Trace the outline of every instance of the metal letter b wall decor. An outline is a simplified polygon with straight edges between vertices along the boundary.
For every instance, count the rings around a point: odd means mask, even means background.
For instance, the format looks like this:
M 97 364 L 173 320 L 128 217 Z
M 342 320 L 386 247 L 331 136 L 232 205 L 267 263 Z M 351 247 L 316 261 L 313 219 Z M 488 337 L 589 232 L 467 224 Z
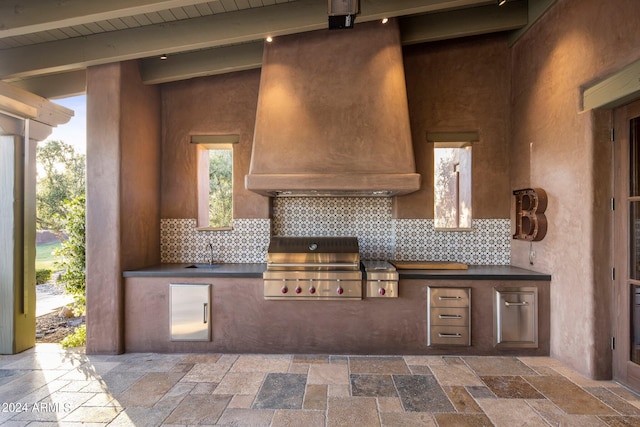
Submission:
M 547 229 L 547 220 L 544 214 L 547 207 L 547 194 L 542 188 L 533 188 L 531 189 L 523 189 L 514 191 L 513 193 L 516 199 L 515 214 L 516 227 L 513 237 L 515 239 L 530 241 L 540 241 L 545 237 Z

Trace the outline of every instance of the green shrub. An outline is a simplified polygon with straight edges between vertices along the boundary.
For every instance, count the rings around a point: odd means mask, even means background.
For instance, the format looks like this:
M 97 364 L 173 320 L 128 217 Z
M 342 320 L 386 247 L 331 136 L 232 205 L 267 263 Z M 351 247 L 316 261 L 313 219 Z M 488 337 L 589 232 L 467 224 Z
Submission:
M 70 348 L 84 346 L 86 343 L 86 324 L 82 324 L 75 329 L 74 333 L 64 338 L 61 342 L 62 348 Z
M 52 271 L 48 269 L 38 269 L 35 276 L 36 278 L 36 284 L 43 284 L 48 282 L 51 278 Z
M 86 289 L 85 226 L 85 196 L 81 195 L 73 200 L 64 202 L 64 211 L 66 215 L 59 218 L 64 225 L 63 229 L 68 237 L 56 251 L 56 255 L 61 257 L 61 261 L 55 264 L 64 270 L 59 280 L 64 282 L 66 292 L 75 298 L 74 313 L 83 314 L 86 310 Z M 76 328 L 74 333 L 62 340 L 61 345 L 65 348 L 82 346 L 86 344 L 86 323 Z
M 74 297 L 76 305 L 76 311 L 83 313 L 85 308 L 86 300 L 86 278 L 85 271 L 86 267 L 85 256 L 85 196 L 81 195 L 73 200 L 64 202 L 64 206 L 65 216 L 59 218 L 63 225 L 63 230 L 68 236 L 67 240 L 63 241 L 60 248 L 55 251 L 56 256 L 60 256 L 62 261 L 56 262 L 56 266 L 64 271 L 59 280 L 65 284 L 66 292 Z

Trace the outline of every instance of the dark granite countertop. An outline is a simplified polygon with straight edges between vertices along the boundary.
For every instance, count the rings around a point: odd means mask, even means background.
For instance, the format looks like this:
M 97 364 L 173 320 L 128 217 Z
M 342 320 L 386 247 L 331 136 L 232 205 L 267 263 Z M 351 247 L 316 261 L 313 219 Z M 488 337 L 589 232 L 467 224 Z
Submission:
M 530 270 L 512 266 L 476 266 L 470 265 L 467 270 L 399 270 L 400 279 L 424 279 L 457 280 L 520 280 L 547 281 L 551 281 L 551 275 L 537 272 Z
M 220 264 L 213 268 L 188 268 L 191 264 L 161 264 L 140 269 L 123 272 L 123 277 L 180 277 L 261 278 L 266 268 L 266 263 L 230 263 L 228 264 Z M 551 281 L 551 275 L 511 266 L 469 266 L 468 270 L 399 270 L 400 279 L 476 280 L 518 280 Z
M 203 268 L 189 268 L 193 263 L 182 264 L 176 263 L 174 264 L 160 264 L 140 269 L 123 272 L 123 277 L 211 277 L 228 278 L 232 277 L 243 278 L 262 278 L 262 275 L 266 268 L 266 263 L 238 263 L 218 264 L 213 268 L 209 268 L 207 265 L 199 264 L 194 265 L 203 265 Z

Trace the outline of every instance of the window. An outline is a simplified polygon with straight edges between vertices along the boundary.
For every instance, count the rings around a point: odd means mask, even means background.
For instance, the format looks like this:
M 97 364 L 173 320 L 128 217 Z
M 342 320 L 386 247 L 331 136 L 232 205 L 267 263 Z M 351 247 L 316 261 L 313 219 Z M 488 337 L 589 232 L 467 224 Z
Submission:
M 200 135 L 191 137 L 191 142 L 197 145 L 197 151 L 198 161 L 197 165 L 198 185 L 198 212 L 197 227 L 204 229 L 228 229 L 232 228 L 233 210 L 233 144 L 238 143 L 238 135 Z
M 472 228 L 472 150 L 471 141 L 477 140 L 477 132 L 451 133 L 429 134 L 427 139 L 434 142 L 434 228 L 439 229 L 453 229 L 464 230 Z

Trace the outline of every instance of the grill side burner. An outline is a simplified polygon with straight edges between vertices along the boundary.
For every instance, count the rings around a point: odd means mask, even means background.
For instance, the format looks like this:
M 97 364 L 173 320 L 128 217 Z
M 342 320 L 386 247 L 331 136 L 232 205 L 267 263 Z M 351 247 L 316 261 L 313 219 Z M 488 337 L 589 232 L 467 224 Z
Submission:
M 357 238 L 353 237 L 273 237 L 270 243 L 267 255 L 267 269 L 263 274 L 265 299 L 317 300 L 326 299 L 362 299 L 362 276 Z
M 397 298 L 398 296 L 398 285 L 399 275 L 395 267 L 387 261 L 363 261 L 366 274 L 366 298 L 374 297 Z

